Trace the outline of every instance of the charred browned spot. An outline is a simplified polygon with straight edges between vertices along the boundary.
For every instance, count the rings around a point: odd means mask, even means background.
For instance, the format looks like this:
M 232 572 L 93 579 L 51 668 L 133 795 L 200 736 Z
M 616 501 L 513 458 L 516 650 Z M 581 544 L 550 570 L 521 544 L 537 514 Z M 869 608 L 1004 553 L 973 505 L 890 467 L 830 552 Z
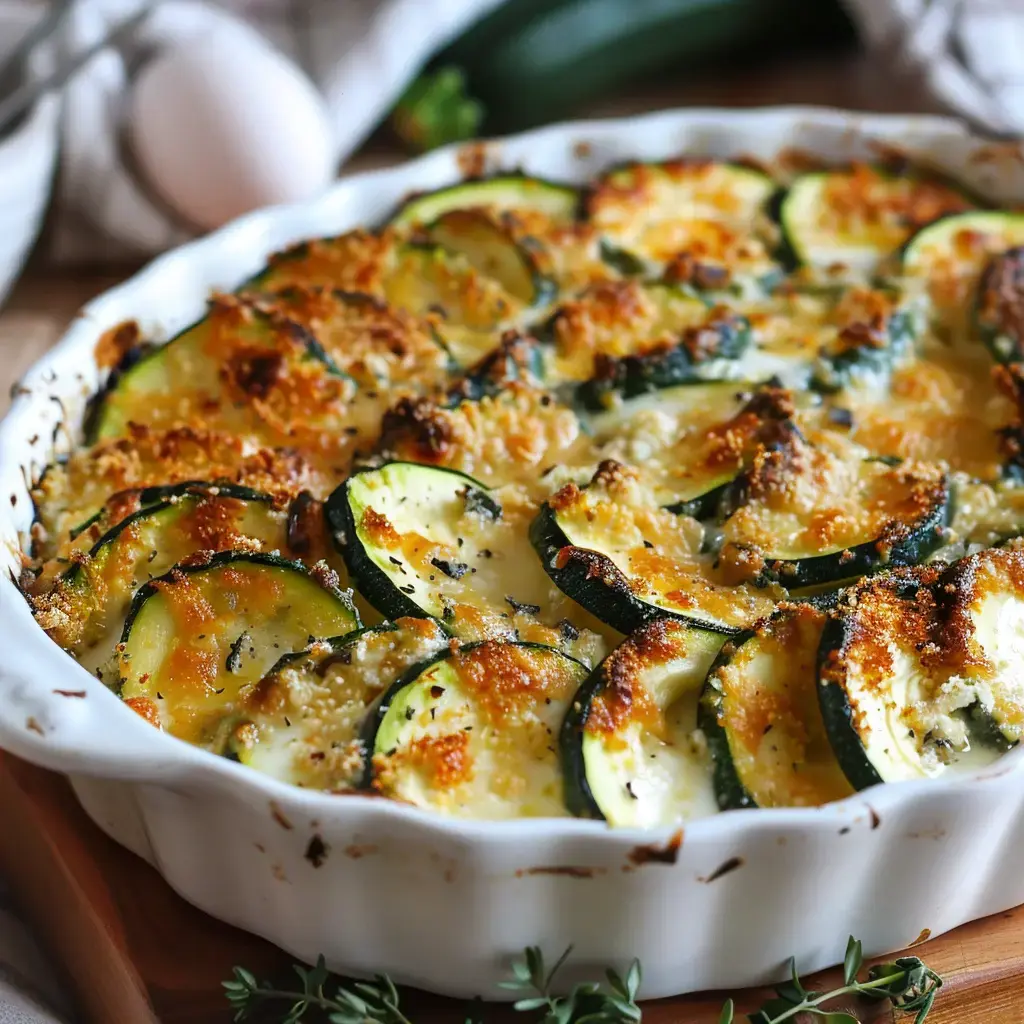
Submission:
M 648 864 L 661 864 L 674 865 L 678 860 L 684 834 L 682 829 L 678 829 L 664 845 L 654 844 L 644 844 L 636 846 L 629 852 L 628 859 L 632 864 L 639 867 Z
M 453 429 L 447 414 L 433 402 L 426 398 L 405 397 L 384 414 L 381 423 L 381 435 L 379 446 L 382 450 L 418 458 L 431 463 L 441 460 L 450 449 L 454 439 Z
M 666 267 L 664 274 L 665 280 L 672 283 L 692 285 L 700 289 L 713 290 L 725 288 L 730 284 L 731 276 L 729 267 L 699 262 L 690 252 L 681 252 Z
M 711 883 L 743 866 L 745 862 L 743 857 L 738 856 L 734 856 L 729 858 L 721 864 L 707 876 L 698 880 L 706 883 Z
M 568 483 L 561 488 L 553 495 L 548 500 L 547 504 L 554 512 L 565 511 L 570 509 L 579 502 L 582 497 L 582 490 L 574 483 Z
M 931 930 L 928 928 L 923 928 L 916 939 L 909 943 L 907 948 L 911 948 L 921 944 L 929 940 L 931 936 Z
M 561 876 L 579 879 L 588 879 L 600 875 L 605 874 L 607 869 L 598 867 L 591 867 L 567 865 L 555 865 L 551 866 L 539 866 L 516 870 L 516 878 L 531 876 Z
M 44 730 L 35 717 L 31 716 L 26 719 L 26 728 L 40 735 L 45 735 Z
M 321 503 L 315 499 L 308 490 L 303 490 L 293 499 L 288 508 L 286 528 L 287 543 L 293 554 L 300 556 L 309 556 L 315 552 L 320 553 L 323 548 L 323 520 Z
M 395 548 L 401 546 L 401 536 L 384 515 L 369 507 L 364 510 L 360 525 L 360 527 L 372 544 L 387 548 Z
M 881 825 L 881 819 L 874 807 L 868 807 L 869 813 L 870 826 L 873 831 Z
M 272 800 L 269 805 L 271 816 L 276 823 L 285 830 L 291 830 L 295 827 L 285 815 L 277 803 Z
M 324 862 L 329 852 L 330 847 L 324 841 L 320 835 L 316 834 L 309 840 L 303 857 L 315 868 L 319 868 Z
M 140 345 L 141 334 L 137 321 L 131 320 L 114 326 L 102 334 L 95 346 L 94 357 L 98 369 L 108 369 L 118 366 L 128 353 Z
M 52 692 L 57 695 L 69 698 L 86 698 L 87 694 L 86 690 L 77 690 L 55 689 Z
M 249 348 L 239 350 L 231 356 L 225 369 L 226 375 L 242 392 L 254 398 L 265 399 L 284 376 L 285 370 L 285 357 L 283 352 Z
M 603 686 L 591 705 L 586 722 L 586 731 L 594 733 L 616 733 L 627 722 L 633 720 L 655 723 L 661 719 L 657 704 L 642 683 L 643 673 L 653 665 L 663 664 L 677 657 L 685 657 L 688 632 L 684 624 L 668 619 L 658 619 L 641 628 L 620 645 L 602 665 Z

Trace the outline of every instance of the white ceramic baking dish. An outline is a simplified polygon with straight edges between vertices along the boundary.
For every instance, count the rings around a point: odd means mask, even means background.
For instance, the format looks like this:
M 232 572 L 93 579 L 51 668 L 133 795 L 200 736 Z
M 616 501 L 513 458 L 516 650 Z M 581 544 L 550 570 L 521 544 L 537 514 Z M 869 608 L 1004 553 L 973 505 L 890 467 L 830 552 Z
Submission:
M 385 800 L 324 795 L 293 788 L 156 732 L 53 644 L 35 624 L 16 588 L 0 580 L 0 745 L 27 759 L 69 774 L 86 811 L 110 835 L 154 864 L 182 895 L 211 914 L 263 935 L 306 961 L 323 952 L 332 967 L 356 973 L 386 970 L 398 981 L 456 995 L 502 997 L 496 985 L 524 944 L 538 943 L 553 955 L 572 942 L 579 973 L 641 957 L 646 997 L 774 980 L 790 953 L 809 971 L 841 960 L 849 933 L 862 937 L 867 954 L 887 952 L 1024 901 L 1024 752 L 1014 752 L 977 776 L 887 785 L 820 809 L 734 811 L 694 822 L 678 834 L 610 830 L 602 824 L 570 819 L 483 823 L 449 821 Z M 384 217 L 408 190 L 439 187 L 458 178 L 468 154 L 450 149 L 386 171 L 349 178 L 316 202 L 258 213 L 170 254 L 87 306 L 59 345 L 29 372 L 0 431 L 0 528 L 11 569 L 33 514 L 26 486 L 77 425 L 84 397 L 98 382 L 92 351 L 100 331 L 127 318 L 138 318 L 146 331 L 167 335 L 196 318 L 211 287 L 232 287 L 259 268 L 267 254 L 296 239 L 335 232 Z M 836 160 L 871 157 L 881 144 L 927 158 L 995 201 L 1024 201 L 1024 163 L 1015 149 L 982 145 L 954 122 L 939 119 L 865 116 L 815 109 L 777 109 L 752 112 L 698 110 L 552 127 L 489 145 L 480 150 L 488 169 L 516 167 L 558 179 L 582 180 L 626 158 L 656 159 L 682 153 L 770 157 L 787 147 L 801 147 Z

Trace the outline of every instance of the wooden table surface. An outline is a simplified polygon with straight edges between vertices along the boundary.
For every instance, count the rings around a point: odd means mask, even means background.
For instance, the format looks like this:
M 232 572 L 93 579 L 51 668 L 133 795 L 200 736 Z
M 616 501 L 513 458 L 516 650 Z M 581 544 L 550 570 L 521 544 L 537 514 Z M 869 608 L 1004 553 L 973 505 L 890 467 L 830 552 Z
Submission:
M 886 57 L 851 55 L 810 60 L 790 61 L 710 76 L 698 82 L 667 82 L 584 112 L 595 117 L 683 105 L 761 106 L 788 103 L 816 104 L 884 112 L 942 112 L 916 76 Z M 39 251 L 0 314 L 0 411 L 6 405 L 9 387 L 34 360 L 58 339 L 71 318 L 85 301 L 124 278 L 134 267 L 107 267 L 49 268 Z M 1003 933 L 993 932 L 990 947 L 993 968 L 999 959 L 1005 971 L 988 996 L 972 993 L 965 1003 L 949 994 L 938 1004 L 935 1024 L 984 1021 L 993 1024 L 1022 1024 L 1024 1020 L 1024 985 L 1005 975 L 1006 964 L 1024 963 L 1024 940 L 1018 940 L 1016 929 L 1007 934 L 1003 924 Z M 55 814 L 59 830 L 73 820 L 73 812 L 52 811 L 64 798 L 40 774 L 36 783 L 50 794 L 46 800 L 37 795 L 37 812 L 40 820 Z M 970 940 L 956 940 L 958 963 L 942 967 L 956 971 L 969 964 L 963 943 L 973 941 L 971 961 L 982 968 L 986 951 L 984 926 L 974 925 Z M 349 166 L 364 167 L 392 161 L 401 157 L 382 137 L 372 140 Z M 651 1009 L 657 1021 L 677 1022 L 714 1019 L 710 1016 Z M 193 1007 L 182 1019 L 208 1020 L 187 1001 Z M 169 913 L 183 914 L 167 889 Z M 210 922 L 211 935 L 220 935 L 225 927 Z M 97 870 L 93 865 L 81 873 L 82 882 Z M 186 996 L 187 983 L 182 982 L 181 998 Z M 163 900 L 158 889 L 151 899 Z M 84 843 L 83 826 L 76 830 Z M 139 863 L 140 872 L 150 871 Z

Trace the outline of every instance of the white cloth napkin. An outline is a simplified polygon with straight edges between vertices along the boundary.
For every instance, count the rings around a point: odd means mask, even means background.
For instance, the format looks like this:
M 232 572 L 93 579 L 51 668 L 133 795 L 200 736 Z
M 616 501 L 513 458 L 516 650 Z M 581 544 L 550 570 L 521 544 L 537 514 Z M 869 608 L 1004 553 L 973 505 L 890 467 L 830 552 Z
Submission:
M 1024 135 L 1024 0 L 845 0 L 869 43 L 895 46 L 905 60 L 919 67 L 937 97 L 981 128 L 997 134 Z
M 334 125 L 338 159 L 340 164 L 375 126 L 426 59 L 466 25 L 502 0 L 220 0 L 217 4 L 194 0 L 160 0 L 142 24 L 120 47 L 107 49 L 75 76 L 66 91 L 61 172 L 56 189 L 57 212 L 50 241 L 50 255 L 57 263 L 135 258 L 159 252 L 184 240 L 189 233 L 150 200 L 123 155 L 121 128 L 123 101 L 135 69 L 152 53 L 214 32 L 259 32 L 304 67 L 324 94 Z M 148 0 L 78 0 L 55 44 L 66 55 L 101 39 Z

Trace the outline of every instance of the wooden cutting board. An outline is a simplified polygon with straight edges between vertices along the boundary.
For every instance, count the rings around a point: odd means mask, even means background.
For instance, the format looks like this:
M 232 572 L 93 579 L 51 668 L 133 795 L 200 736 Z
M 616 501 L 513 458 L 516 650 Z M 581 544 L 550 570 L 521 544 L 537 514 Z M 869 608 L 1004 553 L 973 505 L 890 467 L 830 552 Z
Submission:
M 93 1024 L 226 1024 L 232 1017 L 219 985 L 239 963 L 264 979 L 287 973 L 291 959 L 269 943 L 212 919 L 180 898 L 148 864 L 115 844 L 90 821 L 78 805 L 65 779 L 0 753 L 0 871 L 9 877 L 41 935 L 67 971 L 86 1019 Z M 1024 1024 L 1024 907 L 971 924 L 915 947 L 914 952 L 946 979 L 928 1024 Z M 533 1018 L 502 1007 L 444 999 L 409 990 L 403 996 L 403 1009 L 415 1024 L 462 1024 L 469 1017 L 492 1024 L 530 1024 Z M 644 1004 L 644 1024 L 715 1024 L 726 993 L 710 993 Z M 732 994 L 740 1011 L 756 1008 L 766 993 L 751 990 Z M 816 975 L 807 985 L 822 991 L 836 986 L 839 973 L 834 970 Z M 866 1023 L 894 1020 L 892 1011 L 876 1006 L 860 1010 Z

